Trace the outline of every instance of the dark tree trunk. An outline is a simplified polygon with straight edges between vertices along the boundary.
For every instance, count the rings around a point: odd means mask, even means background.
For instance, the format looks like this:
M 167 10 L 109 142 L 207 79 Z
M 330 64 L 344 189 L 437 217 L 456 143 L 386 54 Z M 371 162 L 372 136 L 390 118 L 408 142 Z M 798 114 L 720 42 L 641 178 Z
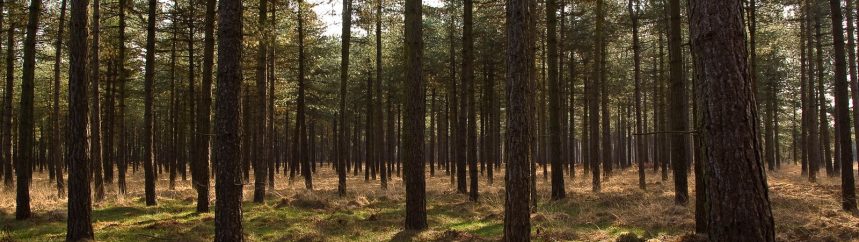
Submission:
M 143 136 L 144 156 L 142 161 L 144 166 L 145 180 L 145 200 L 147 206 L 152 206 L 156 205 L 155 186 L 154 155 L 154 134 L 153 130 L 154 120 L 153 108 L 154 102 L 154 97 L 153 88 L 154 84 L 155 44 L 155 30 L 157 0 L 148 0 L 148 10 L 146 51 L 144 92 L 145 98 L 144 125 Z
M 473 0 L 464 0 L 464 13 L 463 48 L 462 53 L 463 57 L 462 68 L 462 105 L 460 119 L 460 124 L 463 129 L 459 134 L 465 142 L 460 146 L 466 150 L 463 162 L 467 162 L 470 180 L 469 195 L 469 199 L 476 202 L 478 199 L 478 177 L 476 135 L 476 119 L 475 100 L 474 96 L 475 90 L 473 81 L 474 79 L 474 55 L 473 14 Z M 461 184 L 465 183 L 464 175 Z M 464 168 L 461 173 L 466 173 Z
M 299 38 L 298 42 L 299 48 L 299 67 L 298 100 L 297 130 L 298 157 L 301 168 L 301 173 L 304 177 L 305 187 L 308 191 L 313 189 L 309 149 L 306 120 L 306 109 L 305 98 L 306 87 L 305 73 L 306 63 L 304 40 L 304 27 L 303 8 L 304 2 L 303 0 L 299 0 L 298 5 L 298 31 Z
M 460 90 L 453 89 L 456 93 L 454 97 L 457 104 L 456 125 L 456 130 L 452 133 L 456 134 L 456 148 L 455 152 L 457 192 L 464 194 L 468 192 L 466 176 L 467 154 L 468 147 L 467 146 L 467 105 L 468 101 L 466 95 L 466 90 L 468 90 L 468 83 L 466 83 L 466 79 L 469 74 L 468 70 L 465 69 L 467 64 L 471 69 L 470 64 L 465 63 L 469 61 L 465 59 L 466 53 L 471 51 L 465 48 L 466 38 L 468 38 L 465 29 L 468 28 L 470 32 L 470 27 L 464 27 L 462 39 L 463 43 L 462 56 L 463 56 L 462 65 L 462 69 L 461 86 Z M 467 5 L 471 6 L 471 1 L 467 0 L 469 4 Z M 464 26 L 468 26 L 469 24 L 463 22 Z M 469 12 L 469 18 L 471 16 Z
M 825 78 L 824 63 L 823 43 L 822 22 L 825 14 L 818 4 L 814 4 L 813 9 L 814 13 L 815 43 L 815 63 L 817 71 L 816 82 L 817 85 L 816 96 L 812 96 L 817 106 L 816 110 L 819 115 L 819 119 L 817 123 L 819 126 L 819 144 L 818 149 L 822 149 L 823 153 L 821 157 L 827 176 L 834 176 L 833 170 L 828 115 L 827 115 L 829 108 L 828 101 L 825 96 L 826 89 L 824 87 Z M 814 171 L 816 173 L 819 169 L 819 164 Z
M 669 131 L 674 132 L 685 132 L 688 128 L 688 111 L 686 107 L 687 97 L 687 91 L 686 82 L 683 71 L 682 43 L 681 32 L 680 5 L 679 0 L 670 0 L 669 13 L 670 17 L 669 40 L 670 77 L 669 92 Z M 686 142 L 687 140 L 686 135 L 675 134 L 671 134 L 670 153 L 674 177 L 675 199 L 675 204 L 686 204 L 688 201 L 688 186 L 687 181 L 688 161 L 687 163 L 688 154 Z
M 24 49 L 22 73 L 22 78 L 18 126 L 19 130 L 18 135 L 17 150 L 15 159 L 17 184 L 16 189 L 16 219 L 21 220 L 31 217 L 29 188 L 32 178 L 32 168 L 35 161 L 33 158 L 34 136 L 34 125 L 33 112 L 35 68 L 36 38 L 42 6 L 41 0 L 32 0 L 30 2 L 26 32 L 23 49 Z
M 126 23 L 126 17 L 125 13 L 128 2 L 127 0 L 119 0 L 119 20 L 118 55 L 119 61 L 117 66 L 119 91 L 118 95 L 119 101 L 119 118 L 113 121 L 118 121 L 118 127 L 119 137 L 116 149 L 117 158 L 116 161 L 119 175 L 117 180 L 118 190 L 120 194 L 126 194 L 127 190 L 126 182 L 125 178 L 128 165 L 127 142 L 127 137 L 125 117 L 126 111 L 125 100 L 127 71 L 125 70 L 126 54 L 126 37 L 125 33 Z M 113 179 L 113 159 L 106 159 L 103 163 L 105 181 L 109 184 Z
M 835 98 L 835 119 L 836 127 L 840 127 L 837 134 L 836 147 L 840 147 L 839 151 L 841 152 L 838 161 L 842 167 L 841 173 L 842 191 L 842 208 L 846 211 L 854 211 L 857 209 L 852 157 L 852 149 L 849 125 L 850 121 L 849 110 L 847 72 L 845 52 L 842 11 L 839 0 L 830 0 L 831 18 L 834 47 L 835 69 L 834 86 L 833 90 Z M 848 12 L 853 10 L 848 8 Z
M 108 150 L 102 149 L 103 145 L 101 136 L 102 124 L 100 120 L 101 113 L 99 87 L 100 77 L 100 53 L 99 49 L 100 45 L 100 0 L 93 0 L 92 31 L 91 53 L 89 66 L 90 70 L 91 90 L 92 109 L 90 111 L 90 134 L 92 138 L 90 145 L 90 152 L 92 171 L 94 178 L 95 192 L 94 199 L 100 202 L 104 197 L 104 189 L 102 175 L 103 175 L 102 166 L 103 152 Z
M 558 63 L 558 44 L 556 32 L 557 32 L 557 4 L 556 0 L 548 0 L 546 3 L 547 39 L 548 71 L 549 93 L 549 118 L 548 123 L 550 140 L 549 153 L 549 159 L 551 166 L 552 177 L 551 184 L 551 200 L 561 200 L 566 196 L 564 184 L 561 142 L 561 118 L 560 120 L 561 105 Z
M 348 154 L 347 150 L 349 146 L 347 137 L 348 129 L 346 125 L 347 121 L 346 99 L 347 95 L 347 90 L 349 79 L 349 56 L 351 38 L 352 0 L 343 0 L 343 9 L 341 39 L 341 58 L 339 104 L 339 117 L 340 123 L 343 127 L 338 135 L 338 146 L 337 155 L 338 189 L 338 195 L 341 197 L 345 196 L 346 190 L 346 168 L 345 164 L 347 160 Z
M 594 69 L 592 73 L 592 77 L 585 89 L 588 96 L 588 109 L 589 113 L 588 118 L 589 132 L 589 156 L 590 167 L 593 177 L 592 184 L 594 193 L 601 191 L 600 182 L 600 143 L 599 120 L 600 115 L 599 106 L 600 95 L 596 85 L 600 82 L 602 76 L 601 72 L 603 71 L 601 63 L 604 59 L 602 58 L 604 41 L 603 27 L 605 15 L 603 8 L 604 0 L 597 0 L 597 5 L 596 9 L 597 13 L 596 28 L 596 44 L 594 58 Z
M 196 164 L 192 165 L 192 177 L 195 171 L 199 175 L 192 179 L 194 183 L 194 187 L 197 192 L 197 201 L 196 212 L 209 212 L 209 138 L 211 117 L 210 113 L 212 86 L 212 79 L 214 63 L 214 47 L 215 41 L 214 36 L 215 10 L 216 4 L 216 0 L 206 0 L 206 17 L 204 28 L 204 42 L 201 91 L 200 92 L 200 100 L 196 114 L 197 116 L 198 133 L 196 149 L 200 152 L 196 159 Z
M 62 197 L 65 193 L 64 188 L 62 172 L 62 157 L 59 153 L 61 144 L 60 139 L 60 114 L 59 109 L 60 77 L 63 43 L 62 41 L 64 37 L 66 8 L 67 1 L 63 0 L 61 4 L 60 11 L 59 28 L 57 32 L 57 38 L 55 44 L 55 50 L 53 70 L 53 111 L 51 114 L 51 118 L 52 122 L 51 127 L 51 163 L 54 168 L 51 172 L 57 175 L 56 181 L 58 196 Z
M 775 241 L 774 227 L 759 145 L 757 141 L 756 113 L 745 51 L 741 7 L 740 1 L 707 1 L 696 0 L 690 1 L 691 31 L 692 49 L 698 76 L 702 111 L 702 129 L 703 143 L 706 150 L 706 171 L 721 171 L 717 174 L 708 174 L 706 182 L 710 215 L 708 224 L 710 240 L 715 241 Z M 728 49 L 737 51 L 733 52 L 723 51 Z
M 257 37 L 260 38 L 257 54 L 256 67 L 256 101 L 254 107 L 254 120 L 254 138 L 253 147 L 255 155 L 254 164 L 254 187 L 253 200 L 256 204 L 264 202 L 268 167 L 267 167 L 269 157 L 266 156 L 265 134 L 266 86 L 266 71 L 268 48 L 267 38 L 268 32 L 267 16 L 268 4 L 267 0 L 259 0 L 258 25 L 258 30 Z
M 425 83 L 422 76 L 423 43 L 422 36 L 422 5 L 420 0 L 406 0 L 405 5 L 406 77 L 403 96 L 405 101 L 404 128 L 403 140 L 404 150 L 408 150 L 403 156 L 404 181 L 406 188 L 406 202 L 405 229 L 410 230 L 422 230 L 427 228 L 425 188 L 426 184 L 423 164 L 424 158 L 425 101 Z
M 72 0 L 71 7 L 69 52 L 69 93 L 68 100 L 69 108 L 67 132 L 67 144 L 66 155 L 69 171 L 68 217 L 66 241 L 94 240 L 94 236 L 91 218 L 92 206 L 90 186 L 90 164 L 86 153 L 87 103 L 87 32 L 87 12 L 88 0 Z M 60 172 L 57 180 L 62 180 Z
M 217 167 L 216 186 L 215 241 L 243 241 L 241 204 L 242 198 L 242 184 L 239 154 L 239 107 L 238 96 L 241 90 L 241 82 L 242 30 L 242 2 L 237 0 L 220 0 L 218 8 L 219 12 L 218 45 L 217 95 L 215 128 L 216 134 L 213 147 L 213 162 Z
M 645 132 L 643 127 L 642 110 L 641 70 L 641 51 L 639 33 L 639 2 L 636 0 L 629 0 L 628 6 L 628 10 L 630 14 L 632 23 L 633 39 L 634 70 L 635 92 L 634 96 L 635 102 L 635 133 L 642 134 Z M 635 148 L 634 152 L 636 161 L 638 166 L 638 173 L 639 189 L 646 190 L 646 184 L 644 168 L 644 155 L 645 151 L 644 140 L 648 137 L 643 135 L 639 135 L 635 137 Z
M 529 43 L 534 41 L 530 23 L 532 12 L 528 1 L 520 0 L 506 0 L 506 20 L 507 51 L 506 60 L 508 64 L 506 76 L 507 98 L 507 163 L 505 180 L 504 241 L 530 241 L 531 230 L 529 197 L 531 193 L 529 184 L 531 174 L 529 160 L 530 153 L 528 144 L 531 140 L 530 133 L 527 96 L 530 77 L 532 54 Z

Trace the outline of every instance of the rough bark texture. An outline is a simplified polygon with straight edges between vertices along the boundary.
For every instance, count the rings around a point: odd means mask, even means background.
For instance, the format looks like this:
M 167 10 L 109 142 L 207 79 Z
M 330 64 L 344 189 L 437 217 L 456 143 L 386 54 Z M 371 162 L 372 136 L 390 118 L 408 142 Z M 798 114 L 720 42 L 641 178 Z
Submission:
M 92 171 L 94 177 L 95 193 L 94 197 L 97 201 L 101 201 L 104 197 L 104 191 L 102 175 L 103 173 L 102 169 L 103 145 L 101 135 L 102 126 L 100 118 L 101 114 L 99 86 L 100 80 L 100 54 L 99 50 L 100 40 L 100 0 L 94 0 L 93 3 L 91 53 L 89 66 L 90 70 L 90 77 L 92 107 L 90 111 L 90 131 L 91 137 L 90 148 L 90 152 Z
M 155 30 L 157 0 L 148 0 L 148 10 L 145 71 L 144 90 L 145 100 L 144 117 L 143 144 L 144 148 L 143 159 L 145 182 L 145 202 L 147 206 L 156 206 L 155 186 L 154 147 L 154 112 L 153 108 L 154 96 L 153 90 L 154 86 L 155 42 Z
M 16 190 L 16 219 L 21 220 L 31 217 L 29 189 L 32 177 L 32 169 L 34 161 L 33 157 L 34 137 L 34 125 L 33 112 L 35 68 L 36 38 L 42 6 L 41 0 L 32 0 L 30 2 L 27 26 L 23 49 L 23 59 L 21 93 L 20 100 L 17 150 L 15 159 L 17 183 Z
M 508 64 L 506 75 L 507 118 L 507 162 L 505 182 L 504 241 L 530 241 L 530 207 L 529 203 L 530 189 L 530 175 L 529 152 L 530 134 L 527 100 L 531 53 L 529 50 L 530 44 L 533 40 L 529 35 L 530 31 L 529 22 L 531 11 L 526 0 L 506 0 L 506 21 L 507 51 L 506 60 Z
M 403 145 L 405 150 L 410 151 L 403 154 L 403 176 L 406 188 L 406 205 L 405 228 L 409 230 L 421 230 L 427 228 L 425 188 L 426 184 L 423 164 L 424 158 L 425 101 L 425 83 L 422 74 L 423 43 L 422 36 L 422 4 L 420 0 L 405 0 L 405 31 L 406 53 L 406 77 L 403 96 L 405 103 Z
M 196 212 L 209 212 L 209 138 L 211 131 L 210 125 L 211 121 L 210 107 L 212 100 L 211 93 L 214 62 L 214 46 L 215 42 L 214 35 L 215 14 L 216 0 L 206 0 L 206 17 L 204 28 L 204 42 L 201 91 L 200 92 L 200 101 L 198 107 L 197 114 L 198 135 L 196 148 L 199 153 L 195 158 L 196 164 L 192 164 L 192 177 L 195 171 L 198 175 L 192 178 L 194 187 L 197 192 L 197 201 Z
M 67 1 L 63 0 L 61 4 L 60 11 L 59 28 L 57 32 L 57 39 L 55 43 L 55 50 L 53 70 L 53 111 L 51 114 L 51 152 L 51 165 L 56 168 L 49 172 L 57 175 L 56 183 L 59 197 L 65 194 L 62 173 L 63 175 L 60 151 L 61 146 L 60 135 L 60 115 L 59 110 L 60 88 L 60 76 L 63 42 L 65 25 L 65 20 Z
M 744 44 L 741 4 L 740 0 L 724 1 L 714 1 L 692 0 L 690 4 L 692 50 L 698 77 L 702 106 L 702 127 L 703 143 L 706 148 L 705 163 L 708 173 L 706 181 L 710 215 L 708 225 L 710 241 L 775 241 L 773 220 L 759 146 L 756 139 L 758 133 L 755 122 L 757 116 Z
M 69 168 L 68 218 L 66 240 L 70 241 L 93 240 L 94 236 L 91 219 L 92 210 L 90 184 L 90 162 L 86 154 L 87 110 L 87 34 L 87 12 L 88 0 L 71 0 L 71 8 L 69 52 L 69 92 L 68 101 L 69 107 L 66 157 Z M 58 174 L 60 180 L 63 174 Z
M 850 121 L 848 93 L 847 71 L 845 55 L 844 33 L 842 23 L 843 19 L 842 12 L 839 0 L 830 0 L 831 19 L 834 47 L 835 71 L 833 92 L 835 99 L 835 125 L 842 128 L 835 130 L 840 133 L 835 135 L 837 138 L 835 146 L 841 148 L 836 150 L 840 151 L 839 160 L 834 161 L 841 164 L 842 200 L 842 208 L 847 211 L 852 211 L 856 210 L 856 196 L 853 169 L 853 160 L 849 126 Z
M 241 204 L 242 198 L 242 184 L 239 139 L 239 94 L 241 90 L 241 75 L 242 35 L 242 2 L 238 0 L 219 0 L 218 57 L 217 84 L 215 123 L 215 137 L 213 149 L 213 158 L 217 173 L 215 184 L 216 190 L 215 233 L 215 241 L 243 241 Z
M 347 147 L 349 147 L 347 139 L 348 128 L 346 128 L 347 118 L 346 104 L 347 88 L 349 80 L 349 57 L 351 37 L 352 0 L 343 0 L 343 10 L 341 38 L 341 58 L 339 102 L 339 117 L 340 123 L 343 127 L 338 135 L 339 145 L 338 143 L 337 158 L 338 186 L 338 195 L 342 197 L 346 192 L 346 168 L 345 164 L 348 156 Z
M 257 203 L 264 202 L 266 190 L 266 183 L 268 167 L 268 157 L 266 155 L 265 135 L 266 85 L 266 70 L 267 64 L 266 57 L 268 50 L 267 36 L 268 32 L 267 20 L 268 0 L 259 0 L 258 23 L 258 31 L 257 35 L 260 39 L 257 50 L 256 75 L 256 101 L 254 106 L 255 114 L 254 129 L 255 131 L 253 149 L 255 149 L 254 170 L 254 186 L 253 201 Z
M 597 0 L 597 5 L 596 9 L 597 13 L 596 30 L 596 37 L 595 60 L 591 79 L 585 87 L 588 96 L 587 100 L 588 104 L 588 117 L 589 133 L 588 137 L 589 149 L 589 159 L 590 169 L 592 173 L 592 191 L 597 192 L 601 191 L 600 180 L 600 143 L 599 120 L 600 115 L 599 106 L 599 93 L 596 88 L 596 85 L 601 76 L 601 66 L 602 58 L 599 57 L 604 54 L 601 46 L 604 45 L 603 23 L 605 17 L 603 8 L 604 0 Z
M 556 35 L 557 27 L 557 4 L 556 0 L 548 0 L 546 5 L 547 35 L 548 68 L 549 94 L 549 136 L 550 141 L 549 150 L 549 159 L 551 166 L 552 177 L 551 188 L 551 199 L 556 200 L 563 199 L 566 195 L 564 186 L 563 167 L 561 144 L 561 118 L 560 120 L 561 105 L 558 63 L 558 43 Z
M 669 6 L 670 25 L 669 32 L 669 57 L 670 61 L 669 100 L 669 131 L 674 132 L 682 132 L 688 130 L 688 112 L 686 107 L 687 97 L 687 89 L 686 82 L 683 71 L 683 59 L 681 46 L 682 44 L 681 32 L 680 5 L 679 0 L 669 0 Z M 674 134 L 670 134 L 670 158 L 672 165 L 674 177 L 675 199 L 675 204 L 686 204 L 688 201 L 688 192 L 687 175 L 688 165 L 687 140 L 686 135 Z

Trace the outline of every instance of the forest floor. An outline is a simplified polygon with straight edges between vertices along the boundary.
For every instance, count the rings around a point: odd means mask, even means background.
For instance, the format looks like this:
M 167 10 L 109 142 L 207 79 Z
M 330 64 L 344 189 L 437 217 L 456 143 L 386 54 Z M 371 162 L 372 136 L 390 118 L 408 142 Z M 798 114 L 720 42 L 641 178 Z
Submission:
M 429 229 L 419 232 L 403 232 L 404 194 L 402 180 L 395 176 L 387 191 L 381 190 L 378 181 L 365 182 L 362 175 L 348 177 L 348 196 L 341 198 L 336 197 L 336 175 L 326 167 L 314 176 L 314 192 L 306 192 L 302 179 L 298 178 L 290 185 L 284 176 L 278 175 L 276 187 L 262 205 L 250 202 L 253 186 L 244 186 L 244 234 L 249 241 L 486 241 L 499 240 L 503 233 L 503 208 L 504 200 L 502 172 L 496 171 L 495 183 L 490 185 L 482 178 L 479 203 L 469 202 L 467 196 L 457 193 L 443 170 L 427 180 Z M 660 181 L 659 174 L 648 170 L 647 191 L 638 190 L 636 170 L 630 169 L 617 172 L 603 183 L 603 191 L 598 194 L 590 192 L 590 177 L 582 178 L 581 169 L 574 180 L 567 180 L 567 198 L 559 201 L 548 201 L 549 183 L 543 179 L 542 169 L 538 174 L 539 206 L 532 215 L 532 237 L 538 241 L 615 241 L 622 236 L 631 234 L 649 241 L 677 241 L 694 230 L 694 191 L 689 205 L 679 206 L 673 204 L 673 183 Z M 100 241 L 211 241 L 214 235 L 214 213 L 194 213 L 195 192 L 190 188 L 190 181 L 177 181 L 175 190 L 167 190 L 167 174 L 158 177 L 158 206 L 146 207 L 142 201 L 142 171 L 129 176 L 129 193 L 125 196 L 116 196 L 115 185 L 108 186 L 106 200 L 94 204 L 93 219 L 96 239 Z M 840 179 L 822 176 L 817 183 L 811 183 L 799 175 L 799 167 L 787 166 L 780 171 L 769 174 L 770 197 L 776 222 L 776 235 L 779 241 L 859 241 L 859 217 L 840 211 Z M 61 241 L 65 237 L 66 199 L 57 197 L 55 188 L 45 174 L 35 173 L 31 192 L 34 217 L 24 221 L 14 221 L 14 191 L 7 189 L 0 192 L 0 241 Z M 690 188 L 694 188 L 694 179 L 690 177 Z

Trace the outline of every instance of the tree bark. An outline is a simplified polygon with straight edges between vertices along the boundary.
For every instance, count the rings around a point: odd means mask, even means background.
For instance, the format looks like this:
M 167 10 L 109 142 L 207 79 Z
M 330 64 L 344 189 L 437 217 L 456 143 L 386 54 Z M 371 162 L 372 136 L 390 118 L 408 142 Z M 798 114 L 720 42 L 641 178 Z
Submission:
M 508 65 L 506 74 L 507 100 L 507 163 L 505 179 L 504 241 L 530 241 L 531 230 L 529 197 L 531 193 L 529 184 L 531 174 L 529 160 L 530 153 L 528 144 L 531 140 L 530 133 L 527 96 L 530 77 L 531 54 L 529 42 L 533 42 L 529 21 L 532 13 L 528 1 L 522 0 L 506 0 L 506 25 L 507 47 L 506 58 Z
M 88 0 L 71 0 L 71 7 L 69 51 L 69 91 L 68 102 L 69 106 L 66 156 L 69 167 L 69 185 L 68 216 L 66 241 L 94 240 L 94 236 L 91 219 L 92 207 L 90 184 L 90 161 L 86 155 L 87 101 L 87 34 Z M 60 173 L 57 180 L 61 180 L 62 174 Z M 94 116 L 98 115 L 96 111 Z
M 831 19 L 832 27 L 834 49 L 835 69 L 834 86 L 833 90 L 835 99 L 835 119 L 836 127 L 840 127 L 838 130 L 836 145 L 841 153 L 838 161 L 842 167 L 841 173 L 842 191 L 842 208 L 846 211 L 855 211 L 857 208 L 854 176 L 853 171 L 853 156 L 850 135 L 849 123 L 850 123 L 849 109 L 847 73 L 844 38 L 842 11 L 839 0 L 830 0 Z M 848 12 L 853 10 L 848 8 Z
M 33 107 L 35 70 L 36 38 L 42 6 L 41 0 L 32 0 L 30 2 L 26 32 L 23 49 L 24 49 L 22 73 L 22 78 L 19 114 L 18 137 L 16 157 L 15 161 L 17 182 L 16 191 L 16 219 L 21 220 L 31 217 L 29 188 L 32 178 L 32 168 L 35 161 L 33 158 L 34 136 L 34 130 Z
M 242 31 L 242 2 L 238 0 L 220 0 L 218 7 L 219 14 L 218 43 L 217 98 L 215 120 L 215 126 L 216 134 L 213 149 L 214 164 L 218 167 L 215 184 L 216 190 L 215 233 L 215 241 L 243 241 L 241 204 L 242 198 L 242 185 L 239 155 L 239 107 L 238 96 L 241 90 L 241 81 Z
M 692 50 L 698 77 L 702 106 L 702 127 L 703 143 L 706 149 L 706 170 L 715 172 L 706 176 L 709 217 L 708 227 L 710 241 L 738 241 L 742 240 L 765 241 L 775 241 L 774 227 L 759 145 L 757 141 L 756 114 L 753 91 L 745 53 L 741 6 L 740 1 L 712 1 L 692 0 L 690 4 Z M 724 50 L 737 50 L 731 53 Z
M 422 230 L 427 228 L 426 209 L 426 193 L 425 188 L 426 184 L 423 164 L 424 158 L 425 101 L 425 83 L 422 74 L 423 45 L 422 18 L 422 4 L 420 0 L 405 0 L 405 31 L 406 53 L 406 78 L 403 95 L 405 103 L 403 145 L 405 150 L 410 151 L 403 154 L 403 169 L 405 174 L 403 176 L 406 188 L 406 202 L 405 229 L 410 230 Z

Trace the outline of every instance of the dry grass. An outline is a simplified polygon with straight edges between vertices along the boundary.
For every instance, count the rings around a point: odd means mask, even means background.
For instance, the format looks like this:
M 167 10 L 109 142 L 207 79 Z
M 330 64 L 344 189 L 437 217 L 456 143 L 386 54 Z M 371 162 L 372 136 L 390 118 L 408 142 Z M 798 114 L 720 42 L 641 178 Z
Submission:
M 293 185 L 279 175 L 276 186 L 264 204 L 244 203 L 244 224 L 246 237 L 252 241 L 474 241 L 500 240 L 503 230 L 503 178 L 497 175 L 495 184 L 489 185 L 482 179 L 480 203 L 468 202 L 467 197 L 457 193 L 442 170 L 427 180 L 429 229 L 421 232 L 402 232 L 404 197 L 402 180 L 395 176 L 387 191 L 381 190 L 378 181 L 365 182 L 362 176 L 348 176 L 349 195 L 343 198 L 336 197 L 336 176 L 327 168 L 321 169 L 314 180 L 315 192 L 304 191 L 303 180 L 297 178 Z M 648 172 L 648 191 L 637 189 L 637 176 L 633 169 L 619 172 L 603 183 L 603 192 L 595 194 L 590 191 L 590 178 L 583 177 L 580 171 L 575 179 L 567 183 L 568 198 L 560 201 L 548 201 L 549 184 L 539 172 L 540 205 L 532 215 L 533 237 L 541 241 L 614 241 L 620 236 L 629 234 L 654 241 L 675 241 L 694 229 L 694 209 L 692 205 L 680 206 L 673 205 L 673 188 L 670 182 L 662 182 L 656 173 Z M 129 177 L 129 195 L 117 196 L 113 185 L 107 187 L 107 199 L 94 204 L 94 223 L 97 239 L 107 241 L 211 241 L 213 232 L 213 213 L 198 214 L 193 212 L 195 192 L 191 189 L 189 181 L 177 181 L 176 190 L 168 190 L 166 173 L 157 183 L 159 206 L 146 208 L 142 203 L 142 174 L 138 172 Z M 859 217 L 840 211 L 840 179 L 822 177 L 818 183 L 810 183 L 798 175 L 798 167 L 790 166 L 769 176 L 770 193 L 776 222 L 777 236 L 780 241 L 859 241 Z M 31 192 L 34 218 L 26 221 L 13 221 L 14 192 L 6 189 L 0 193 L 0 241 L 53 241 L 62 239 L 65 231 L 65 199 L 56 196 L 56 191 L 45 174 L 35 174 Z M 248 200 L 252 194 L 252 186 L 245 186 L 244 197 Z

